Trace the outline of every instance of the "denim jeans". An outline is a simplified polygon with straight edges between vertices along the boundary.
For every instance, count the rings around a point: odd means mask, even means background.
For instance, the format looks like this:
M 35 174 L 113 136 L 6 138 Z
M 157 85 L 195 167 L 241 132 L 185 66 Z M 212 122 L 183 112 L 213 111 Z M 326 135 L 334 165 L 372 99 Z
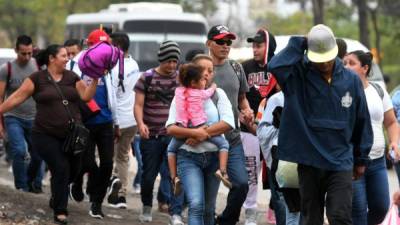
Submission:
M 214 174 L 218 168 L 218 152 L 194 153 L 180 149 L 177 154 L 177 171 L 183 185 L 184 192 L 188 203 L 189 211 L 188 224 L 193 225 L 214 225 L 214 216 L 217 196 L 220 182 Z
M 285 201 L 281 202 L 285 205 L 285 212 L 286 216 L 285 218 L 286 222 L 285 225 L 300 225 L 300 212 L 290 212 L 288 207 Z M 276 216 L 276 212 L 275 210 L 275 214 Z M 277 223 L 278 225 L 278 220 Z
M 270 189 L 271 193 L 271 203 L 274 210 L 276 221 L 276 225 L 286 225 L 286 216 L 287 218 L 286 209 L 287 208 L 282 192 L 278 191 L 278 187 L 277 185 L 275 176 L 274 176 L 269 168 L 267 168 L 267 176 Z
M 32 130 L 33 120 L 27 120 L 19 118 L 12 116 L 5 116 L 4 119 L 5 126 L 8 136 L 8 140 L 9 142 L 7 146 L 11 154 L 12 160 L 12 165 L 14 178 L 14 182 L 16 189 L 21 189 L 28 192 L 28 182 L 33 182 L 37 188 L 41 187 L 41 183 L 44 175 L 44 168 L 42 165 L 42 160 L 37 151 L 32 149 L 31 136 Z M 29 166 L 27 162 L 28 156 L 28 149 L 30 156 Z
M 394 169 L 395 169 L 399 184 L 400 186 L 400 161 L 393 163 L 394 167 Z
M 157 194 L 157 200 L 160 204 L 161 203 L 171 204 L 172 198 L 171 200 L 172 196 L 171 182 L 169 170 L 167 161 L 165 160 L 163 160 L 160 167 L 160 177 L 161 177 L 159 186 Z
M 371 161 L 366 170 L 364 175 L 359 180 L 353 181 L 353 204 L 352 211 L 353 225 L 380 224 L 384 219 L 386 214 L 389 209 L 390 201 L 388 179 L 385 158 L 381 157 L 382 158 L 375 159 Z
M 143 166 L 142 178 L 141 187 L 141 199 L 144 206 L 152 206 L 153 194 L 154 183 L 158 173 L 161 172 L 161 167 L 164 162 L 166 167 L 167 168 L 167 148 L 171 138 L 167 136 L 158 136 L 156 137 L 152 137 L 148 139 L 141 139 L 140 144 L 140 149 L 142 158 Z M 181 215 L 182 211 L 183 201 L 183 194 L 176 197 L 174 196 L 170 198 L 170 215 Z M 162 172 L 166 173 L 167 179 L 168 184 L 164 183 L 159 185 L 168 185 L 167 191 L 169 192 L 168 196 L 172 196 L 171 189 L 171 182 L 168 169 L 167 169 Z
M 242 144 L 229 148 L 227 170 L 229 178 L 230 178 L 233 186 L 230 190 L 228 195 L 226 208 L 225 209 L 218 219 L 220 225 L 232 225 L 236 224 L 239 219 L 241 208 L 243 204 L 246 199 L 249 186 L 248 185 L 248 174 L 245 165 L 245 159 L 244 152 Z
M 132 143 L 132 149 L 137 162 L 137 172 L 134 179 L 133 183 L 133 187 L 140 186 L 141 182 L 142 170 L 143 165 L 142 158 L 140 150 L 140 135 L 136 135 L 133 142 Z
M 221 135 L 217 135 L 219 136 L 214 136 L 208 139 L 208 141 L 214 144 L 218 147 L 219 150 L 224 149 L 226 150 L 229 149 L 229 144 L 227 140 Z M 175 138 L 173 137 L 168 147 L 168 152 L 177 152 L 177 148 L 178 149 L 185 143 L 185 139 L 181 139 Z

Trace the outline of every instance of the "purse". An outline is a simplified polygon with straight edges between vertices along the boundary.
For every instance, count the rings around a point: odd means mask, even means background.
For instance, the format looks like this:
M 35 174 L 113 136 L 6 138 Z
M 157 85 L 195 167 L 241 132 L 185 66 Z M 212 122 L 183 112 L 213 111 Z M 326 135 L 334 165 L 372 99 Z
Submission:
M 47 70 L 48 80 L 54 85 L 58 93 L 62 99 L 62 103 L 66 110 L 69 117 L 69 122 L 68 132 L 62 147 L 64 153 L 68 155 L 76 155 L 81 153 L 86 150 L 89 143 L 90 133 L 88 129 L 79 121 L 75 121 L 69 109 L 69 103 L 63 94 L 60 88 L 51 76 Z

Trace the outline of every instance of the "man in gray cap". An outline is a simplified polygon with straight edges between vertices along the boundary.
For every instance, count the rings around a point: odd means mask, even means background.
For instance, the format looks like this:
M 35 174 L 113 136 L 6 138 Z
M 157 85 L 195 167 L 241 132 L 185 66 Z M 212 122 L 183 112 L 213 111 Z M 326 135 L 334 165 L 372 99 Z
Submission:
M 181 52 L 177 43 L 173 41 L 164 41 L 160 46 L 158 53 L 159 66 L 148 70 L 141 75 L 134 88 L 136 93 L 135 97 L 134 114 L 138 127 L 141 138 L 140 145 L 141 155 L 142 153 L 143 169 L 141 187 L 141 198 L 143 205 L 142 213 L 139 218 L 141 222 L 152 222 L 152 206 L 154 182 L 162 164 L 167 165 L 167 148 L 171 138 L 167 134 L 165 126 L 168 117 L 170 105 L 174 95 L 175 89 L 178 85 L 177 78 L 177 67 Z M 171 200 L 170 205 L 171 225 L 183 225 L 181 217 L 183 199 L 183 195 L 175 197 L 170 192 Z
M 324 25 L 316 25 L 310 31 L 306 37 L 292 37 L 286 48 L 273 58 L 269 65 L 269 69 L 275 76 L 284 93 L 285 103 L 281 119 L 278 146 L 279 159 L 292 162 L 298 163 L 299 186 L 301 197 L 301 212 L 304 225 L 323 225 L 324 206 L 326 206 L 328 219 L 330 224 L 352 225 L 352 179 L 357 179 L 362 175 L 369 160 L 368 156 L 373 140 L 370 118 L 362 84 L 357 75 L 345 68 L 337 56 L 338 50 L 334 35 L 330 28 Z

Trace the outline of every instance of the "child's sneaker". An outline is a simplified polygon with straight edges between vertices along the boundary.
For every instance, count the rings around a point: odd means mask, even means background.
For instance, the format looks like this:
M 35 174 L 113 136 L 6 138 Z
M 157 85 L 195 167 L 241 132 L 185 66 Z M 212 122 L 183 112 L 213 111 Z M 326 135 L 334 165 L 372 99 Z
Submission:
M 180 195 L 182 191 L 181 182 L 179 178 L 180 177 L 175 177 L 173 180 L 173 194 L 176 196 Z
M 215 174 L 223 183 L 224 185 L 225 186 L 230 189 L 232 188 L 232 183 L 230 182 L 227 174 L 226 171 L 217 170 Z

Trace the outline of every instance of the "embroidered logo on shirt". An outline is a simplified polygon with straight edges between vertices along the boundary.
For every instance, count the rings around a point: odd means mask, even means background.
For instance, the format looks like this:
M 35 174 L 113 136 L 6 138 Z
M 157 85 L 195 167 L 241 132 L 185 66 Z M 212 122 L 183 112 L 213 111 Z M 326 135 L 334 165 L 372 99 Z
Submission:
M 342 107 L 349 108 L 352 104 L 352 97 L 351 97 L 349 92 L 345 92 L 347 93 L 342 97 L 341 101 Z

